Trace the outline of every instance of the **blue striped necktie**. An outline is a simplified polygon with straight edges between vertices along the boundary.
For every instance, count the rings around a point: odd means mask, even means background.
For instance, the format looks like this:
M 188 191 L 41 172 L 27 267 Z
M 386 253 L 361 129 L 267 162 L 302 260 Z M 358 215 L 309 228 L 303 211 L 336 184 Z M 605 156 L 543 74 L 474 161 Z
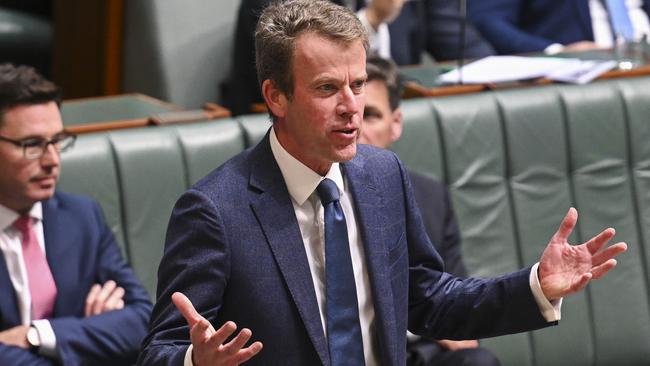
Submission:
M 359 319 L 357 295 L 348 239 L 346 220 L 339 201 L 339 192 L 335 183 L 331 180 L 326 178 L 317 186 L 317 192 L 324 208 L 326 273 L 326 306 L 327 334 L 331 365 L 336 366 L 347 365 L 354 366 L 365 364 L 364 358 L 362 337 Z

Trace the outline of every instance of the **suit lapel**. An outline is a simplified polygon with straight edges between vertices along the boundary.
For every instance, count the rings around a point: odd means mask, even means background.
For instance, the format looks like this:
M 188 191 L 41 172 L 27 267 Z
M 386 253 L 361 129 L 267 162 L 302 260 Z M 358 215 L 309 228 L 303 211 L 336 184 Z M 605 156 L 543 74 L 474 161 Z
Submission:
M 388 218 L 384 215 L 382 194 L 373 179 L 363 167 L 363 161 L 358 154 L 356 158 L 344 165 L 344 172 L 354 201 L 357 224 L 361 231 L 364 247 L 366 264 L 369 276 L 375 313 L 376 334 L 379 348 L 381 364 L 401 364 L 403 361 L 398 360 L 395 348 L 398 341 L 396 336 L 397 332 L 394 321 L 395 317 L 390 275 L 388 271 L 389 265 L 386 243 L 383 233 L 383 228 L 389 227 Z
M 0 297 L 0 317 L 1 321 L 0 326 L 0 330 L 9 328 L 21 324 L 20 313 L 15 291 L 12 284 L 3 253 L 0 250 L 0 293 L 5 294 Z
M 70 231 L 73 226 L 67 219 L 67 213 L 60 208 L 60 202 L 56 195 L 52 198 L 43 202 L 43 227 L 47 261 L 57 287 L 57 296 L 54 308 L 54 316 L 60 316 L 69 312 L 69 306 L 64 301 L 67 290 L 66 284 L 72 284 L 76 282 L 75 276 L 70 269 L 75 268 L 74 259 L 75 257 L 69 250 L 75 250 L 75 248 L 67 248 L 66 244 L 74 234 Z M 76 248 L 76 250 L 81 250 L 81 248 Z
M 288 191 L 281 173 L 270 148 L 268 132 L 264 139 L 251 153 L 251 161 L 253 165 L 251 171 L 250 186 L 259 191 L 259 195 L 251 200 L 251 207 L 264 232 L 277 264 L 281 272 L 311 340 L 323 364 L 329 365 L 329 356 L 321 322 L 315 291 L 302 238 Z

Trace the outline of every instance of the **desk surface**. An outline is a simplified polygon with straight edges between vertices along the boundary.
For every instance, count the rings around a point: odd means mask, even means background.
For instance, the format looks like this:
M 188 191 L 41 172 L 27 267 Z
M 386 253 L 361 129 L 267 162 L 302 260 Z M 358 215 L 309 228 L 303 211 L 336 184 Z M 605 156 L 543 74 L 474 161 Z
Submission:
M 62 102 L 61 111 L 64 125 L 68 126 L 101 122 L 123 120 L 130 120 L 146 118 L 151 115 L 165 112 L 178 111 L 182 110 L 182 108 L 156 99 L 145 95 L 144 94 L 126 94 L 114 96 L 87 98 L 66 100 Z
M 154 125 L 189 122 L 227 117 L 231 115 L 227 109 L 212 103 L 206 103 L 203 109 L 188 111 L 180 107 L 142 94 L 133 93 L 113 96 L 107 96 L 66 100 L 61 104 L 61 111 L 64 125 L 67 130 L 77 134 Z
M 482 91 L 516 87 L 533 86 L 551 84 L 553 81 L 544 78 L 531 81 L 506 83 L 473 84 L 451 85 L 443 85 L 438 82 L 438 76 L 443 73 L 452 69 L 458 66 L 453 62 L 447 62 L 437 65 L 424 65 L 406 66 L 400 67 L 400 72 L 406 79 L 405 85 L 404 98 L 423 97 L 435 97 L 473 93 Z M 615 69 L 600 75 L 597 80 L 604 79 L 650 75 L 650 63 L 638 67 L 630 70 L 621 70 Z M 577 53 L 568 53 L 555 55 L 552 57 L 566 57 L 599 60 L 615 59 L 611 50 L 597 50 Z M 650 61 L 650 52 L 646 55 Z

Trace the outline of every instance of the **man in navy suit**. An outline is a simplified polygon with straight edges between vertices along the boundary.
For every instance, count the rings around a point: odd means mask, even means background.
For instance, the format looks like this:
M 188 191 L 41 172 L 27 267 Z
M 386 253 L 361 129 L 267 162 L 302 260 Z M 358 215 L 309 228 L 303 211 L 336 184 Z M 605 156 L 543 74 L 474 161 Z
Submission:
M 616 265 L 613 257 L 627 249 L 623 242 L 603 248 L 615 233 L 609 228 L 579 247 L 569 245 L 567 239 L 577 220 L 577 211 L 571 209 L 536 265 L 495 279 L 461 279 L 443 272 L 443 262 L 426 235 L 404 166 L 392 152 L 355 143 L 360 133 L 364 104 L 367 38 L 363 26 L 352 11 L 322 0 L 292 0 L 272 4 L 262 13 L 256 34 L 257 67 L 263 95 L 273 119 L 273 126 L 258 145 L 241 153 L 205 177 L 180 197 L 171 216 L 159 271 L 157 299 L 139 360 L 140 365 L 233 365 L 248 361 L 261 365 L 404 365 L 406 360 L 406 331 L 435 338 L 461 339 L 480 338 L 544 327 L 557 322 L 561 298 L 582 289 L 593 278 L 599 278 Z M 331 243 L 345 240 L 347 248 L 331 254 Z M 329 326 L 352 313 L 349 323 L 336 328 Z M 349 305 L 339 313 L 331 311 L 330 303 Z M 329 282 L 344 272 L 353 279 Z M 353 347 L 355 359 L 340 348 Z M 336 258 L 336 267 L 330 265 L 329 258 Z M 353 288 L 344 295 L 337 290 Z M 345 266 L 340 256 L 348 256 Z
M 365 102 L 363 128 L 357 142 L 387 148 L 402 136 L 403 118 L 400 104 L 402 89 L 396 65 L 392 61 L 371 55 L 366 62 L 367 82 L 365 90 Z M 408 174 L 411 181 L 414 198 L 420 210 L 424 226 L 428 236 L 445 264 L 445 271 L 455 276 L 463 278 L 469 276 L 462 259 L 461 238 L 448 190 L 442 183 L 428 176 L 409 170 Z M 407 351 L 407 366 L 442 366 L 446 365 L 495 366 L 500 364 L 498 360 L 489 350 L 478 347 L 477 340 L 440 340 L 432 341 L 412 336 L 408 338 Z
M 580 51 L 598 48 L 611 48 L 615 38 L 606 7 L 602 1 L 594 0 L 569 0 L 565 1 L 543 0 L 492 0 L 488 1 L 472 0 L 468 2 L 468 15 L 478 29 L 500 54 L 510 54 L 546 51 L 550 53 L 561 51 Z M 650 32 L 648 25 L 648 14 L 650 14 L 650 1 L 640 0 L 636 2 L 627 1 L 628 11 L 634 30 L 634 38 L 639 39 Z
M 140 342 L 144 336 L 151 307 L 148 295 L 124 260 L 98 205 L 89 199 L 55 191 L 60 165 L 59 153 L 71 147 L 76 137 L 64 131 L 59 110 L 59 92 L 54 84 L 46 80 L 31 67 L 2 64 L 0 68 L 0 189 L 0 333 L 0 365 L 71 365 L 92 364 L 129 365 L 135 361 Z

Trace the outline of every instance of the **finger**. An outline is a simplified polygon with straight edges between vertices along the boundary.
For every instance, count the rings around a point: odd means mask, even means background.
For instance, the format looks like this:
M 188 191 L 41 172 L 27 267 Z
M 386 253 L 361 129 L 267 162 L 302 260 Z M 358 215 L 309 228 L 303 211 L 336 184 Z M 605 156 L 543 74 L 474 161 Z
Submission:
M 98 294 L 102 287 L 98 284 L 94 284 L 91 288 L 87 296 L 85 305 L 85 309 L 84 313 L 86 317 L 92 315 L 92 310 Z
M 602 277 L 608 272 L 615 267 L 617 263 L 616 259 L 610 259 L 600 265 L 593 268 L 592 268 L 591 272 L 594 279 L 598 279 Z
M 586 245 L 591 254 L 594 254 L 600 250 L 615 234 L 615 230 L 612 228 L 608 228 L 589 240 Z
M 180 312 L 186 320 L 189 326 L 192 327 L 204 318 L 196 311 L 193 305 L 189 299 L 183 294 L 179 292 L 175 292 L 172 296 L 172 301 L 176 307 Z
M 122 299 L 120 299 L 117 303 L 115 307 L 115 310 L 119 310 L 124 308 L 125 304 L 124 300 Z
M 227 322 L 214 332 L 209 342 L 212 347 L 218 347 L 222 345 L 226 339 L 232 335 L 236 331 L 237 327 L 235 323 L 231 321 L 227 321 Z
M 110 280 L 104 284 L 102 288 L 98 294 L 93 306 L 93 315 L 97 315 L 102 313 L 104 306 L 105 301 L 115 288 L 117 286 L 115 282 Z
M 554 236 L 555 239 L 562 242 L 567 241 L 576 224 L 578 215 L 576 208 L 571 207 L 567 213 L 561 223 L 557 231 Z
M 592 258 L 592 265 L 596 266 L 601 264 L 616 256 L 621 253 L 625 252 L 627 249 L 626 243 L 621 242 L 615 244 L 608 247 L 602 251 L 596 254 Z
M 238 333 L 236 337 L 222 347 L 222 350 L 231 355 L 235 354 L 243 348 L 246 343 L 250 340 L 252 333 L 249 329 L 245 328 Z
M 249 360 L 254 356 L 258 354 L 262 349 L 263 348 L 263 344 L 261 342 L 257 341 L 248 347 L 241 350 L 238 353 L 235 361 L 240 364 L 245 362 Z
M 573 284 L 571 288 L 571 292 L 569 293 L 575 293 L 580 291 L 584 289 L 592 278 L 593 277 L 592 273 L 588 272 L 584 274 L 583 274 L 577 282 Z
M 210 327 L 210 323 L 206 319 L 202 318 L 195 325 L 190 328 L 190 338 L 195 347 L 199 347 L 207 342 L 209 342 L 211 338 L 211 332 L 209 331 Z
M 116 287 L 106 300 L 104 304 L 103 311 L 104 312 L 115 310 L 116 310 L 118 302 L 123 299 L 124 293 L 125 295 L 125 290 L 121 287 Z

